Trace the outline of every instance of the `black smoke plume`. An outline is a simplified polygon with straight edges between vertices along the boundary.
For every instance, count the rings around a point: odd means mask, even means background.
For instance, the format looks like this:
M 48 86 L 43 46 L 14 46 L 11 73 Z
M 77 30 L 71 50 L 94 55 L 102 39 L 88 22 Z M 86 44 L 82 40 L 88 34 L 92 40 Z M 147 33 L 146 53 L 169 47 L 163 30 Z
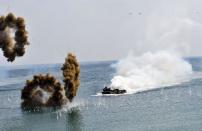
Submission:
M 75 96 L 76 96 L 77 90 L 79 86 L 80 82 L 79 81 L 80 68 L 75 56 L 74 55 L 70 53 L 66 59 L 65 58 L 65 63 L 64 63 L 62 68 L 60 69 L 64 72 L 63 73 L 64 80 L 63 80 L 65 84 L 64 87 L 66 91 L 66 95 L 69 100 L 72 101 Z
M 27 80 L 27 81 L 22 91 L 21 98 L 23 100 L 22 105 L 23 108 L 42 107 L 61 106 L 69 102 L 71 102 L 76 95 L 79 84 L 79 80 L 80 68 L 76 58 L 73 54 L 68 54 L 68 57 L 66 58 L 62 68 L 61 69 L 63 72 L 64 81 L 65 85 L 64 86 L 57 80 L 52 76 L 48 74 L 44 75 L 41 74 L 33 76 L 33 80 Z
M 25 53 L 25 46 L 28 45 L 29 45 L 28 38 L 28 33 L 26 30 L 25 26 L 25 22 L 23 18 L 21 17 L 16 17 L 11 13 L 10 13 L 6 16 L 0 16 L 0 47 L 2 50 L 3 51 L 3 55 L 6 57 L 8 62 L 12 62 L 14 61 L 16 57 L 20 57 L 24 55 Z M 14 37 L 12 37 L 12 34 L 14 34 Z

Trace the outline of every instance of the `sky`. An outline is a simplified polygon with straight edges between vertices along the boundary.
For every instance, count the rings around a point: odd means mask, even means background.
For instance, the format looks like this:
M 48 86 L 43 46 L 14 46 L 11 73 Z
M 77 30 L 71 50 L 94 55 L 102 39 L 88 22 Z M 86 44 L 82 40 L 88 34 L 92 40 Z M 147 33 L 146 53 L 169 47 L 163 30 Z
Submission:
M 25 18 L 27 29 L 29 33 L 29 39 L 30 45 L 26 47 L 26 52 L 23 57 L 19 57 L 12 63 L 8 63 L 4 57 L 2 51 L 0 51 L 0 65 L 13 65 L 34 64 L 63 63 L 68 52 L 73 52 L 80 61 L 93 61 L 116 60 L 124 57 L 131 51 L 136 55 L 140 55 L 149 52 L 153 52 L 161 50 L 170 50 L 178 52 L 184 56 L 202 56 L 202 1 L 198 0 L 56 0 L 44 0 L 40 1 L 34 0 L 0 0 L 0 15 L 5 15 L 10 12 L 14 13 L 17 16 L 21 16 Z

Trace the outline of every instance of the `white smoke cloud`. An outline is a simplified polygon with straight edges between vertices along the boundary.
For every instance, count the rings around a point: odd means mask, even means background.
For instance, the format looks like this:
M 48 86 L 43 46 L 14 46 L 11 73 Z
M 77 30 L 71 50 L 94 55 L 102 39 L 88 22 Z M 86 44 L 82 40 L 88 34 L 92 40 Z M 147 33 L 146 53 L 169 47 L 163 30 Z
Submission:
M 137 57 L 130 55 L 124 59 L 120 60 L 114 67 L 116 68 L 117 72 L 116 74 L 111 81 L 111 83 L 110 87 L 113 89 L 123 89 L 127 90 L 127 93 L 134 93 L 142 91 L 149 90 L 165 86 L 167 86 L 175 84 L 180 83 L 189 79 L 189 77 L 192 72 L 192 67 L 191 65 L 176 54 L 167 52 L 168 51 L 158 51 L 160 52 L 153 53 L 149 52 Z
M 139 46 L 143 51 L 148 53 L 143 53 L 139 56 L 130 55 L 124 59 L 120 60 L 115 66 L 116 70 L 117 70 L 116 75 L 112 78 L 111 82 L 110 87 L 114 89 L 125 89 L 129 93 L 133 93 L 158 88 L 175 84 L 183 82 L 190 79 L 192 72 L 192 67 L 189 63 L 184 60 L 182 56 L 187 56 L 195 54 L 196 50 L 200 47 L 202 39 L 202 25 L 200 22 L 193 18 L 193 13 L 191 16 L 191 7 L 189 2 L 183 2 L 185 3 L 177 2 L 169 2 L 167 3 L 162 2 L 158 3 L 158 8 L 153 8 L 150 13 L 148 13 L 146 18 L 143 39 L 140 43 L 141 46 Z
M 147 50 L 148 51 L 154 51 L 165 50 L 174 51 L 179 53 L 184 56 L 197 55 L 199 51 L 198 52 L 198 48 L 201 48 L 202 34 L 202 25 L 199 19 L 196 18 L 200 17 L 200 12 L 197 11 L 198 9 L 195 2 L 185 1 L 175 1 L 165 2 L 161 1 L 163 2 L 158 2 L 158 7 L 156 8 L 152 8 L 150 12 L 147 16 L 145 24 L 145 29 L 144 27 L 145 32 L 144 41 L 143 39 L 142 44 Z
M 151 50 L 169 50 L 177 52 L 182 54 L 183 55 L 190 55 L 192 47 L 197 47 L 202 40 L 202 24 L 196 22 L 188 18 L 162 18 L 159 20 L 153 20 L 149 21 L 148 27 L 146 29 L 146 39 L 145 43 L 151 44 Z

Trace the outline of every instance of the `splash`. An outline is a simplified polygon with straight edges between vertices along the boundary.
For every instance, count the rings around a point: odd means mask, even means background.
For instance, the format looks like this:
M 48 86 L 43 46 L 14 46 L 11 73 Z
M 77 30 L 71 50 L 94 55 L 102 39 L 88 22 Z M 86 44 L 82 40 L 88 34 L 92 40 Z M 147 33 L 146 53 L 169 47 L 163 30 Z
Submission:
M 31 108 L 42 107 L 61 106 L 71 102 L 76 95 L 79 84 L 79 79 L 80 69 L 79 64 L 77 61 L 76 56 L 70 53 L 65 60 L 65 63 L 64 63 L 62 68 L 61 69 L 63 72 L 64 81 L 65 85 L 64 86 L 52 76 L 48 75 L 50 74 L 44 75 L 40 74 L 33 77 L 33 80 L 27 80 L 26 84 L 22 91 L 21 97 L 23 101 L 21 106 L 25 109 L 28 108 L 29 110 L 31 106 Z
M 129 56 L 124 59 L 121 60 L 116 64 L 113 66 L 117 69 L 116 75 L 112 78 L 110 86 L 111 89 L 123 89 L 127 91 L 127 93 L 135 93 L 154 89 L 158 88 L 172 85 L 180 83 L 189 79 L 190 74 L 192 74 L 192 66 L 181 57 L 179 55 L 165 51 L 158 51 L 160 52 L 153 53 L 149 52 L 142 55 L 143 56 L 136 57 L 130 54 Z

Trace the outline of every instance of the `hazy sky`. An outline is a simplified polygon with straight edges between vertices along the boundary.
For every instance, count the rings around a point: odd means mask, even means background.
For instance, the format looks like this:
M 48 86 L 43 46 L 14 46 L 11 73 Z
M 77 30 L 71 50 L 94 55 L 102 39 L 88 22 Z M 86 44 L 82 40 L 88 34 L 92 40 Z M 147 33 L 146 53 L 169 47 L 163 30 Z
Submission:
M 63 63 L 65 57 L 68 52 L 72 52 L 75 53 L 80 61 L 86 61 L 109 60 L 118 59 L 126 56 L 129 51 L 133 51 L 135 55 L 138 55 L 148 51 L 167 50 L 174 50 L 186 56 L 197 56 L 202 55 L 202 1 L 198 0 L 39 0 L 0 0 L 0 15 L 4 15 L 11 11 L 17 16 L 21 16 L 25 18 L 29 37 L 30 45 L 26 50 L 25 56 L 16 59 L 13 64 L 28 64 L 51 63 Z M 8 65 L 1 51 L 0 53 L 0 65 Z

